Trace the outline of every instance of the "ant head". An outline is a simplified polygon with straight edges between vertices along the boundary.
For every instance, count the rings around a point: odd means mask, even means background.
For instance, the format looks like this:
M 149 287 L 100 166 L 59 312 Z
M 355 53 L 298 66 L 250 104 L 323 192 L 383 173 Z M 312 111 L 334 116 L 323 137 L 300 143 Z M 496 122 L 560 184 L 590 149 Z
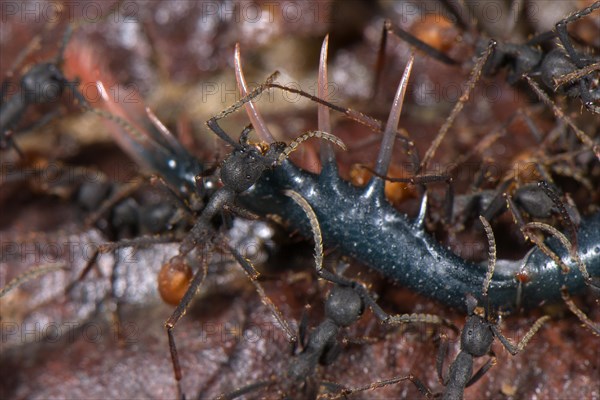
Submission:
M 329 293 L 325 306 L 325 313 L 327 317 L 332 319 L 338 326 L 349 326 L 359 319 L 364 310 L 364 302 L 356 290 L 348 286 L 335 285 Z
M 230 188 L 237 193 L 242 193 L 256 183 L 264 171 L 271 166 L 270 160 L 261 154 L 261 152 L 255 146 L 245 146 L 235 150 L 226 158 L 222 164 L 220 173 L 222 182 L 224 186 Z
M 489 351 L 494 338 L 494 336 L 489 323 L 483 318 L 477 315 L 472 315 L 467 318 L 467 320 L 461 334 L 461 349 L 475 357 L 479 357 L 484 355 Z
M 28 102 L 33 103 L 47 103 L 56 100 L 62 93 L 65 82 L 63 75 L 55 65 L 51 63 L 45 63 L 33 66 L 23 77 L 21 81 L 21 86 L 24 92 L 23 94 Z

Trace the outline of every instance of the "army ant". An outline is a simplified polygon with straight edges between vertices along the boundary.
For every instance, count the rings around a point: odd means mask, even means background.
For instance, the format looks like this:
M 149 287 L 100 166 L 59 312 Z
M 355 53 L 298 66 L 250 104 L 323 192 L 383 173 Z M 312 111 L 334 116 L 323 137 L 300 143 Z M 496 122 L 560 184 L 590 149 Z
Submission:
M 289 189 L 286 193 L 305 213 L 310 223 L 315 246 L 315 269 L 318 277 L 333 284 L 325 302 L 325 319 L 306 337 L 306 320 L 303 319 L 299 327 L 301 351 L 294 354 L 283 376 L 273 378 L 269 380 L 253 383 L 219 397 L 219 399 L 234 399 L 259 389 L 279 384 L 284 386 L 283 397 L 289 398 L 291 392 L 297 390 L 301 391 L 304 398 L 319 398 L 320 388 L 328 390 L 329 394 L 343 392 L 349 394 L 361 391 L 361 389 L 344 389 L 340 384 L 329 382 L 314 382 L 315 369 L 319 365 L 328 365 L 334 362 L 342 349 L 338 337 L 342 329 L 349 327 L 358 321 L 367 307 L 371 308 L 374 314 L 383 324 L 391 326 L 406 323 L 422 323 L 444 325 L 456 330 L 455 326 L 449 321 L 435 315 L 419 314 L 389 315 L 380 307 L 362 284 L 329 271 L 323 268 L 323 247 L 321 231 L 316 214 L 308 202 L 298 193 Z

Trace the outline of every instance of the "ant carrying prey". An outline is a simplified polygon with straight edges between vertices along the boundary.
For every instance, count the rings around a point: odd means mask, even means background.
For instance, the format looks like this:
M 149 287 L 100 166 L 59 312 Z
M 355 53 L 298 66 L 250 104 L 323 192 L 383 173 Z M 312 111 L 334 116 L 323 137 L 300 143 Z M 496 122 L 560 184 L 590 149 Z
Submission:
M 159 291 L 166 292 L 172 289 L 179 291 L 183 288 L 181 274 L 189 269 L 185 257 L 200 246 L 204 246 L 204 252 L 196 255 L 198 265 L 202 264 L 202 268 L 198 268 L 170 318 L 165 322 L 175 377 L 178 384 L 178 392 L 183 395 L 179 382 L 182 377 L 173 331 L 178 321 L 185 313 L 193 297 L 205 278 L 207 271 L 208 256 L 212 251 L 215 234 L 211 221 L 221 212 L 231 212 L 246 218 L 257 218 L 250 212 L 236 204 L 236 198 L 256 183 L 266 169 L 277 168 L 299 144 L 310 138 L 315 137 L 330 141 L 345 149 L 343 142 L 331 134 L 320 131 L 311 131 L 302 135 L 288 145 L 279 141 L 265 146 L 254 146 L 249 143 L 248 136 L 253 126 L 248 126 L 242 131 L 238 144 L 231 139 L 218 124 L 218 120 L 234 112 L 258 95 L 263 88 L 259 88 L 206 122 L 208 127 L 221 139 L 232 146 L 233 150 L 222 162 L 220 168 L 221 188 L 214 193 L 199 216 L 188 234 L 180 244 L 178 254 L 170 259 L 163 267 L 159 276 Z M 248 260 L 243 257 L 239 251 L 221 242 L 240 264 L 249 277 L 263 300 L 272 310 L 282 328 L 292 341 L 296 341 L 295 336 L 274 305 L 266 296 L 262 287 L 257 280 L 260 275 Z

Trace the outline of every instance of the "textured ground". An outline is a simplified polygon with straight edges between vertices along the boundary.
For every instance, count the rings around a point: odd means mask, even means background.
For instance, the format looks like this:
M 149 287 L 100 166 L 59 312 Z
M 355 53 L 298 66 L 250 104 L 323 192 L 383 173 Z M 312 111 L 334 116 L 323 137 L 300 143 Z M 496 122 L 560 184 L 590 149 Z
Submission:
M 417 57 L 401 125 L 412 135 L 422 155 L 458 97 L 458 88 L 468 77 L 472 52 L 468 34 L 460 37 L 455 27 L 431 16 L 438 3 L 428 3 L 429 17 L 421 19 L 414 2 L 378 2 L 375 7 L 364 2 L 273 2 L 258 7 L 253 3 L 195 3 L 184 1 L 124 2 L 121 18 L 95 21 L 89 8 L 101 3 L 104 16 L 110 3 L 81 2 L 72 13 L 88 16 L 69 44 L 65 69 L 68 78 L 80 77 L 82 87 L 92 87 L 96 78 L 114 83 L 124 99 L 137 93 L 197 156 L 210 163 L 227 152 L 208 131 L 203 122 L 237 98 L 233 69 L 233 46 L 239 41 L 248 81 L 255 84 L 277 69 L 282 71 L 281 82 L 293 82 L 314 93 L 319 46 L 325 34 L 330 33 L 330 79 L 334 84 L 330 100 L 384 119 L 409 50 L 395 38 L 389 40 L 390 55 L 376 99 L 371 100 L 373 72 L 383 18 L 391 18 L 394 25 L 430 36 L 450 55 L 466 62 L 463 67 L 447 67 L 422 55 Z M 108 240 L 105 233 L 83 225 L 84 213 L 68 199 L 41 193 L 37 182 L 7 183 L 12 170 L 60 160 L 71 165 L 96 166 L 116 180 L 127 180 L 138 171 L 114 145 L 106 127 L 94 116 L 82 115 L 67 101 L 61 102 L 61 115 L 41 130 L 16 137 L 28 158 L 19 162 L 14 153 L 2 153 L 0 287 L 26 269 L 49 262 L 65 262 L 66 269 L 29 282 L 0 300 L 2 335 L 0 362 L 0 397 L 24 399 L 73 398 L 175 398 L 175 386 L 163 324 L 172 309 L 158 299 L 155 281 L 159 266 L 176 251 L 176 244 L 159 245 L 103 256 L 99 267 L 66 296 L 63 288 L 81 272 L 93 246 Z M 189 398 L 211 398 L 240 386 L 281 374 L 291 360 L 289 345 L 241 272 L 223 256 L 223 262 L 213 264 L 207 284 L 175 331 L 184 373 L 183 388 Z M 560 304 L 503 319 L 502 328 L 507 337 L 518 339 L 542 313 L 553 316 L 524 352 L 513 358 L 498 344 L 493 345 L 499 363 L 466 393 L 466 398 L 559 399 L 599 399 L 600 341 Z M 353 387 L 411 372 L 435 390 L 442 390 L 435 371 L 437 330 L 421 325 L 385 331 L 369 311 L 358 324 L 344 334 L 350 341 L 369 336 L 373 343 L 348 344 L 333 365 L 317 370 L 317 378 Z M 311 272 L 310 246 L 278 227 L 273 240 L 278 253 L 265 267 L 267 293 L 295 327 L 308 302 L 311 327 L 319 323 L 327 287 L 316 282 Z M 482 81 L 440 148 L 435 162 L 442 168 L 473 147 L 483 135 L 505 121 L 517 109 L 531 102 L 523 91 L 509 87 L 500 76 Z M 65 24 L 48 25 L 45 17 L 31 23 L 21 14 L 10 16 L 3 7 L 1 72 L 4 77 L 13 60 L 35 34 L 42 34 L 42 48 L 33 52 L 27 62 L 38 62 L 54 56 Z M 361 266 L 353 265 L 345 274 L 369 283 L 383 309 L 391 313 L 429 312 L 444 315 L 462 327 L 464 315 L 403 289 Z M 279 97 L 264 97 L 260 105 L 275 134 L 286 140 L 316 125 L 315 105 Z M 520 41 L 531 29 L 541 29 L 582 4 L 526 2 L 529 18 L 519 19 L 513 35 L 480 17 L 485 29 Z M 339 120 L 334 131 L 356 150 L 340 155 L 341 173 L 350 178 L 353 162 L 373 162 L 379 143 L 354 123 Z M 507 173 L 515 172 L 508 162 L 527 155 L 536 144 L 520 122 L 486 153 Z M 483 235 L 469 231 L 450 235 L 436 222 L 434 206 L 430 228 L 457 253 L 480 259 L 486 255 Z M 523 248 L 508 219 L 496 226 L 500 256 L 518 256 Z M 600 205 L 599 194 L 580 188 L 572 180 L 562 179 L 563 190 L 570 192 L 584 215 Z M 356 396 L 360 398 L 420 398 L 412 384 L 404 383 Z M 564 105 L 585 132 L 599 132 L 598 122 L 575 102 Z M 597 13 L 574 29 L 598 53 L 597 35 L 586 34 L 600 30 Z M 589 293 L 575 299 L 594 321 L 600 320 L 598 293 Z M 537 105 L 531 108 L 541 129 L 550 130 L 557 124 L 552 116 Z M 313 167 L 317 147 L 310 145 L 295 154 L 295 161 Z M 477 167 L 461 169 L 465 176 L 457 180 L 458 193 L 465 193 Z M 247 123 L 241 112 L 224 125 L 234 133 Z M 414 216 L 416 201 L 411 198 L 397 206 Z M 600 172 L 597 166 L 584 172 L 598 188 Z M 23 125 L 35 121 L 45 109 L 29 110 Z M 100 54 L 101 65 L 91 68 L 88 57 Z M 120 332 L 114 330 L 115 311 L 120 316 Z M 397 156 L 396 168 L 401 169 L 407 157 Z M 275 397 L 257 392 L 248 398 Z M 436 39 L 441 31 L 452 41 Z M 559 15 L 545 15 L 550 7 Z M 115 291 L 110 293 L 111 273 Z M 455 340 L 452 355 L 459 350 Z

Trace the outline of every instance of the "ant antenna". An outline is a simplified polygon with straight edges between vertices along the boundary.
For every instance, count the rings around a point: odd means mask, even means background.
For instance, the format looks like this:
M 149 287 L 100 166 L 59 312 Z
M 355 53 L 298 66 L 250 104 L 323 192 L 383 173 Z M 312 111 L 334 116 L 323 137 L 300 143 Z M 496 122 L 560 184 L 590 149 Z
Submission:
M 484 228 L 487 237 L 488 243 L 488 267 L 485 279 L 484 280 L 482 288 L 482 295 L 486 299 L 489 286 L 494 272 L 497 259 L 496 248 L 496 244 L 494 234 L 490 224 L 488 220 L 484 216 L 480 215 L 479 218 Z
M 316 214 L 305 198 L 298 193 L 292 190 L 287 190 L 283 193 L 290 198 L 303 209 L 309 220 L 315 244 L 315 256 L 314 254 L 316 270 L 318 274 L 322 271 L 323 255 L 323 250 L 322 235 Z
M 430 146 L 422 160 L 417 173 L 424 169 L 426 170 L 429 164 L 441 142 L 452 125 L 456 117 L 460 112 L 468 100 L 473 89 L 480 77 L 483 69 L 483 67 L 498 43 L 494 40 L 490 40 L 486 52 L 478 59 L 466 84 L 467 88 L 455 105 L 452 111 L 440 129 L 438 134 Z
M 311 138 L 315 137 L 326 140 L 330 142 L 334 143 L 340 147 L 345 151 L 347 149 L 344 143 L 336 136 L 323 131 L 310 131 L 303 134 L 288 144 L 283 150 L 276 161 L 276 165 L 280 165 L 284 160 L 288 158 L 289 154 L 296 150 L 299 145 L 305 141 Z

